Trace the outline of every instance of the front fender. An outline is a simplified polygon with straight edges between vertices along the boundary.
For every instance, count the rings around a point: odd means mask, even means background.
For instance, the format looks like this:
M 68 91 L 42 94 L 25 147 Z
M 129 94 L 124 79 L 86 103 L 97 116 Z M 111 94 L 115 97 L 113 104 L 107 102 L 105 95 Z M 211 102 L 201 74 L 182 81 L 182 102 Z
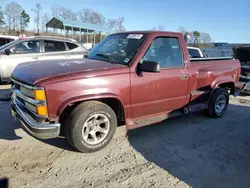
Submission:
M 65 108 L 71 104 L 78 102 L 80 102 L 88 100 L 96 100 L 106 98 L 114 98 L 118 100 L 122 105 L 124 108 L 124 103 L 121 98 L 119 98 L 116 94 L 110 93 L 103 93 L 99 95 L 96 95 L 92 94 L 86 95 L 78 96 L 70 98 L 64 101 L 59 107 L 58 112 L 57 110 L 57 115 L 60 116 L 65 109 Z

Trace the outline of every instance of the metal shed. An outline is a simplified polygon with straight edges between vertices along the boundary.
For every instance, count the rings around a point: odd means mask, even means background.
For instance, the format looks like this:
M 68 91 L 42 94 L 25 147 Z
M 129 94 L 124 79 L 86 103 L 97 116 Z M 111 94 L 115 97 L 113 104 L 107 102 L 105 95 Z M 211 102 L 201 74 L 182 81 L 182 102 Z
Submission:
M 113 30 L 103 25 L 95 24 L 94 24 L 83 22 L 72 20 L 65 19 L 53 17 L 46 25 L 46 32 L 48 28 L 58 29 L 62 29 L 61 30 L 62 33 L 62 30 L 80 32 L 80 41 L 82 32 L 85 33 L 87 33 L 87 43 L 88 41 L 88 33 L 99 32 L 112 33 L 113 31 Z M 95 34 L 94 36 L 94 41 L 95 39 Z

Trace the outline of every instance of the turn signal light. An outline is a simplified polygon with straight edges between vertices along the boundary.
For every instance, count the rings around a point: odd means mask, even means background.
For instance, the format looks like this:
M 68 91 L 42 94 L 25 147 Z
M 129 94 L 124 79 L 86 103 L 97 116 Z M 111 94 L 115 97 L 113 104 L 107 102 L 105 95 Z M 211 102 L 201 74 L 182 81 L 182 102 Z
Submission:
M 37 114 L 43 116 L 47 116 L 48 115 L 47 106 L 37 106 L 36 108 Z
M 45 100 L 46 99 L 45 92 L 44 90 L 34 90 L 34 98 L 37 100 Z

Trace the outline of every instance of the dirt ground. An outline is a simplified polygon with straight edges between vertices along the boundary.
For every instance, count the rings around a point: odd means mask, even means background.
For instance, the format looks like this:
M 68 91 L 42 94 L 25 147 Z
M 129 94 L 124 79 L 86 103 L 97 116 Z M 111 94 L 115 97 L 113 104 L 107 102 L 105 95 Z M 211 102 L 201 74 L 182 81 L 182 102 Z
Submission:
M 250 188 L 250 125 L 250 101 L 240 101 L 240 98 L 230 100 L 230 105 L 228 111 L 224 117 L 219 119 L 211 119 L 200 113 L 165 121 L 161 123 L 154 125 L 127 132 L 124 126 L 118 128 L 115 137 L 109 145 L 101 151 L 91 154 L 84 154 L 76 152 L 71 148 L 64 138 L 60 138 L 46 141 L 40 141 L 30 136 L 21 129 L 19 123 L 14 121 L 9 112 L 9 101 L 0 101 L 0 178 L 8 177 L 10 187 L 20 188 L 23 187 L 37 188 L 64 187 L 103 187 L 121 188 L 125 187 L 132 188 L 164 187 L 169 188 L 175 187 L 212 188 Z M 249 99 L 249 97 L 241 97 L 244 99 Z

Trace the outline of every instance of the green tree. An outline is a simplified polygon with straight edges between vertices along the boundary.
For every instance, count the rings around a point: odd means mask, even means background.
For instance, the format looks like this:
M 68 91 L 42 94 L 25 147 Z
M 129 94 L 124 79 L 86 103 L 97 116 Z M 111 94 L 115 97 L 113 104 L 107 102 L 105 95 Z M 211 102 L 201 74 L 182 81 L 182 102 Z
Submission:
M 22 31 L 23 31 L 27 28 L 30 21 L 30 16 L 23 10 L 21 14 L 20 26 L 21 30 Z
M 198 31 L 194 31 L 193 33 L 194 39 L 194 43 L 197 44 L 199 43 L 200 33 Z
M 4 24 L 5 26 L 4 16 L 1 6 L 0 7 L 0 26 L 1 28 Z

